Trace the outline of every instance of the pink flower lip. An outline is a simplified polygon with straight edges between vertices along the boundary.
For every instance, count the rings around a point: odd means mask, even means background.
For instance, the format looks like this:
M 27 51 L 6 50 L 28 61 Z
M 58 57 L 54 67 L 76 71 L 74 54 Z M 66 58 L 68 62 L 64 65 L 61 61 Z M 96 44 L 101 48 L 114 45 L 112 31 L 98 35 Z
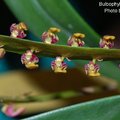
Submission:
M 4 105 L 2 108 L 2 112 L 6 115 L 10 117 L 16 117 L 22 114 L 25 110 L 25 108 L 23 107 L 21 107 L 17 109 L 14 108 L 14 105 L 10 104 L 11 105 Z

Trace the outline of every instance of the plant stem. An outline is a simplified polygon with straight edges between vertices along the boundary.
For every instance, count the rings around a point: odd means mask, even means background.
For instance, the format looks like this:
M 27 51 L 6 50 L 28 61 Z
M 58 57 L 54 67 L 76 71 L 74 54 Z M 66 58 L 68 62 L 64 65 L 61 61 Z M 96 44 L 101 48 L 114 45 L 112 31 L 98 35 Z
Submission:
M 66 57 L 70 59 L 74 59 L 89 60 L 95 59 L 112 60 L 119 60 L 120 58 L 120 49 L 108 49 L 98 48 L 82 47 L 72 47 L 65 45 L 51 45 L 45 44 L 41 42 L 34 42 L 29 40 L 14 38 L 7 36 L 0 35 L 0 45 L 4 45 L 4 47 L 6 50 L 6 51 L 15 53 L 19 54 L 23 54 L 26 50 L 30 49 L 34 49 L 33 48 L 41 52 L 37 53 L 39 57 L 43 57 L 41 56 L 48 57 L 54 57 L 59 56 Z

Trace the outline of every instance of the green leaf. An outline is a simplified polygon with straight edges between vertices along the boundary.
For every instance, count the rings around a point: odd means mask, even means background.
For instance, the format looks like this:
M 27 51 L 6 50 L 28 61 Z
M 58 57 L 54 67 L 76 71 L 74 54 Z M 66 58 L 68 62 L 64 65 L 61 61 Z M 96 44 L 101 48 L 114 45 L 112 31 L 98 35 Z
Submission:
M 110 97 L 102 99 L 92 101 L 83 103 L 81 104 L 79 104 L 67 107 L 52 111 L 35 116 L 24 119 L 25 120 L 119 120 L 120 118 L 120 96 L 113 96 L 115 97 Z
M 18 19 L 26 23 L 31 31 L 36 35 L 39 36 L 41 35 L 43 31 L 47 30 L 49 27 L 54 26 L 58 27 L 62 29 L 62 32 L 59 34 L 60 40 L 59 44 L 66 44 L 68 37 L 69 36 L 75 32 L 81 32 L 86 34 L 86 36 L 85 41 L 87 46 L 98 46 L 98 43 L 100 38 L 98 34 L 87 24 L 84 20 L 74 9 L 70 4 L 68 0 L 59 0 L 61 1 L 55 0 L 50 0 L 52 1 L 46 0 L 5 0 L 5 1 L 10 8 Z M 120 72 L 119 68 L 112 62 L 102 62 L 101 65 L 102 66 L 101 69 L 102 74 L 108 77 L 115 79 L 119 81 L 120 79 L 120 75 L 119 77 Z M 80 65 L 80 66 L 87 62 L 81 61 L 77 61 L 77 66 Z
M 71 59 L 77 59 L 86 60 L 90 60 L 94 58 L 108 60 L 116 60 L 120 59 L 120 49 L 108 49 L 96 48 L 80 47 L 74 47 L 62 45 L 57 45 L 51 44 L 51 45 L 40 42 L 34 42 L 29 40 L 14 38 L 7 36 L 0 35 L 0 43 L 5 46 L 3 47 L 7 50 L 6 51 L 20 54 L 24 53 L 26 50 L 30 49 L 34 49 L 40 51 L 38 54 L 41 58 L 41 56 L 48 57 L 55 57 L 60 56 L 67 57 Z

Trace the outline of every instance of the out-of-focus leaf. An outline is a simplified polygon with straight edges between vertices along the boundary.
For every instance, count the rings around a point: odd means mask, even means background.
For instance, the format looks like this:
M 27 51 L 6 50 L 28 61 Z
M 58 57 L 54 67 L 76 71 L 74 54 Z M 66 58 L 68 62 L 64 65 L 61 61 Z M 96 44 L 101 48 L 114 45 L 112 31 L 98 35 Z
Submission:
M 53 111 L 39 115 L 24 119 L 25 120 L 119 120 L 120 118 L 120 96 L 113 96 L 115 97 L 110 97 L 102 99 L 96 100 L 90 102 L 86 102 L 84 103 L 71 106 L 63 108 Z
M 39 102 L 48 101 L 56 99 L 61 99 L 70 98 L 77 97 L 81 95 L 79 92 L 74 91 L 70 90 L 72 91 L 68 90 L 70 91 L 65 91 L 52 93 L 44 95 L 31 96 L 27 96 L 23 98 L 18 97 L 14 98 L 9 96 L 10 97 L 4 96 L 0 96 L 0 100 L 1 98 L 4 102 L 5 103 L 26 103 L 35 102 Z

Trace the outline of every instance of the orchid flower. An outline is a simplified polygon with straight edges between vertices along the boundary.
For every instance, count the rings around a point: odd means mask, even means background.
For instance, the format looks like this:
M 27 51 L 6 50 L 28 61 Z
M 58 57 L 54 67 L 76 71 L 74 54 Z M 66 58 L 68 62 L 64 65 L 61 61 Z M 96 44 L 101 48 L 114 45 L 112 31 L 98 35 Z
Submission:
M 85 37 L 85 35 L 81 33 L 75 33 L 70 37 L 69 38 L 67 44 L 70 46 L 76 47 L 80 47 L 84 46 L 85 42 L 80 39 Z
M 3 45 L 1 45 L 0 48 L 0 58 L 3 58 L 6 52 L 4 48 L 3 49 Z
M 87 64 L 86 64 L 84 68 L 85 70 L 86 75 L 91 76 L 100 76 L 99 69 L 100 69 L 99 65 L 96 64 L 94 60 L 92 61 L 91 61 Z
M 114 42 L 115 36 L 114 36 L 107 35 L 103 36 L 102 40 L 101 38 L 99 44 L 100 48 L 104 48 L 109 49 L 114 47 Z
M 28 30 L 27 29 L 27 28 L 25 24 L 21 22 L 21 23 L 18 24 L 14 23 L 10 26 L 10 30 L 11 34 L 10 36 L 16 38 L 22 38 L 26 37 L 26 33 L 24 31 Z
M 34 55 L 32 50 L 27 50 L 23 55 L 22 53 L 21 60 L 22 64 L 25 64 L 26 68 L 30 69 L 34 69 L 39 67 L 39 65 L 37 64 L 39 61 L 39 59 L 35 54 Z
M 66 73 L 67 71 L 66 72 L 67 66 L 67 65 L 64 61 L 64 57 L 56 57 L 56 59 L 55 60 L 51 62 L 51 66 L 52 70 L 56 73 Z
M 25 109 L 26 108 L 22 107 L 16 109 L 15 110 L 14 105 L 10 104 L 11 105 L 4 105 L 2 108 L 2 112 L 6 115 L 10 117 L 16 117 L 22 114 L 25 110 Z
M 52 28 L 54 27 L 51 28 L 46 32 L 43 33 L 41 39 L 42 37 L 42 41 L 47 44 L 54 44 L 58 42 L 59 40 L 58 36 L 55 34 L 58 32 L 60 32 L 60 29 L 56 28 Z

